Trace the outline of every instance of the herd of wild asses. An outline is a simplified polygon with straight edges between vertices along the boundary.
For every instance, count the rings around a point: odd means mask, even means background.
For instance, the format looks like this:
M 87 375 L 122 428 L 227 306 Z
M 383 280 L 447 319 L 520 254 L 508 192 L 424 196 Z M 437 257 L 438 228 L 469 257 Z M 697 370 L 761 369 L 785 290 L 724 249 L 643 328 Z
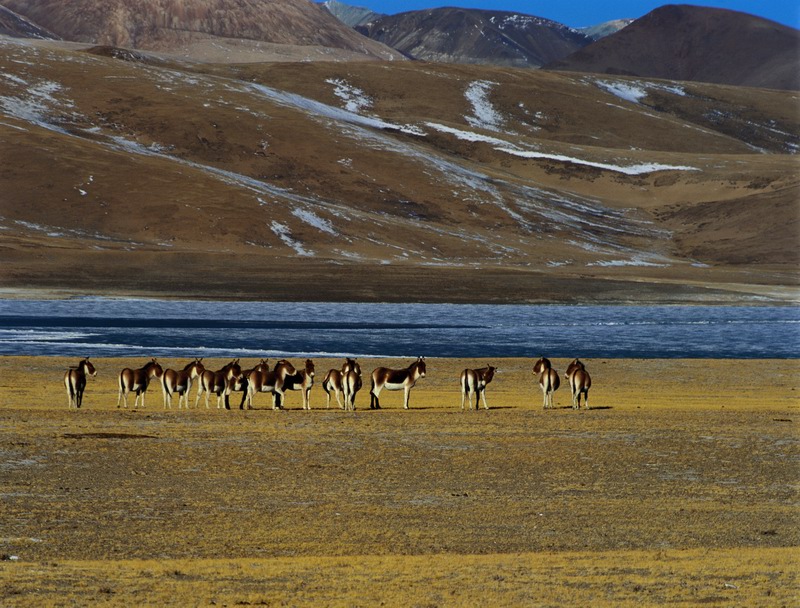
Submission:
M 178 408 L 189 408 L 189 392 L 195 381 L 197 385 L 195 408 L 203 394 L 208 409 L 210 394 L 217 395 L 217 408 L 230 409 L 229 396 L 234 392 L 242 393 L 239 409 L 252 409 L 255 393 L 272 393 L 272 409 L 283 409 L 283 397 L 286 391 L 301 391 L 304 409 L 311 409 L 309 398 L 315 375 L 314 361 L 307 359 L 300 371 L 285 359 L 279 360 L 271 371 L 265 358 L 251 369 L 243 370 L 237 358 L 217 371 L 206 370 L 200 358 L 196 358 L 180 370 L 165 369 L 153 358 L 139 369 L 123 368 L 118 377 L 119 392 L 117 406 L 128 407 L 128 395 L 135 392 L 134 407 L 144 406 L 145 394 L 153 378 L 158 378 L 162 386 L 164 408 L 171 408 L 173 395 L 178 395 Z M 404 391 L 403 408 L 409 410 L 409 395 L 418 380 L 426 376 L 425 357 L 419 357 L 405 369 L 375 368 L 371 374 L 370 409 L 380 409 L 379 395 L 383 389 Z M 340 409 L 355 410 L 355 397 L 363 385 L 360 364 L 354 359 L 346 358 L 342 368 L 329 370 L 321 383 L 327 397 L 326 406 L 330 408 L 332 392 Z M 492 380 L 497 368 L 488 366 L 480 369 L 465 369 L 460 373 L 461 409 L 469 408 L 478 410 L 482 398 L 484 409 L 489 409 L 486 399 L 486 387 Z M 87 376 L 96 376 L 97 371 L 87 356 L 64 374 L 64 380 L 70 407 L 81 408 Z M 583 363 L 576 358 L 567 368 L 565 376 L 571 388 L 573 409 L 580 409 L 582 396 L 587 410 L 591 378 Z M 546 357 L 540 357 L 532 369 L 543 394 L 543 409 L 553 409 L 553 395 L 560 385 L 560 377 Z

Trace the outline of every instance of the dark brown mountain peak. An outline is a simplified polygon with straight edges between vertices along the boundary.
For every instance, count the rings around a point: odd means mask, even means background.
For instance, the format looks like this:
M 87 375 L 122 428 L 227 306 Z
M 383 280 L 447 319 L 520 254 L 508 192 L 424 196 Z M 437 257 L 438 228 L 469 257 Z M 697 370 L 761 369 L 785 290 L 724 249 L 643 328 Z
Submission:
M 666 5 L 649 13 L 618 32 L 600 40 L 564 59 L 546 66 L 550 69 L 622 74 L 677 80 L 690 80 L 726 84 L 786 89 L 800 89 L 800 31 L 759 17 L 735 11 L 687 5 Z

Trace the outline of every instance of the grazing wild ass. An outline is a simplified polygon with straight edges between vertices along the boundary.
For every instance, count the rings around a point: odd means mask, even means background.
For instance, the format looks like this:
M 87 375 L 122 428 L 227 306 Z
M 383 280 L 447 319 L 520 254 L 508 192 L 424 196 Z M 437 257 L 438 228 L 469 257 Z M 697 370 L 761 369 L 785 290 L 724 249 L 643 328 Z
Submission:
M 297 373 L 297 371 L 288 360 L 282 359 L 276 365 L 273 371 L 263 371 L 256 369 L 249 373 L 247 377 L 247 386 L 246 390 L 247 402 L 247 409 L 253 409 L 253 398 L 256 392 L 267 392 L 272 393 L 272 397 L 273 409 L 283 409 L 282 403 L 284 390 L 284 382 L 286 377 Z
M 86 383 L 86 378 L 87 374 L 96 378 L 97 372 L 93 365 L 89 360 L 89 356 L 81 360 L 76 367 L 70 367 L 65 373 L 64 378 L 64 382 L 68 398 L 68 408 L 72 408 L 73 402 L 78 410 L 81 406 Z
M 465 410 L 465 399 L 469 401 L 469 409 L 472 409 L 472 395 L 475 394 L 475 410 L 479 410 L 479 402 L 482 396 L 485 410 L 489 409 L 485 396 L 485 391 L 486 387 L 492 380 L 497 368 L 491 366 L 478 369 L 466 369 L 461 372 L 460 379 L 461 390 L 462 394 L 461 409 Z
M 226 388 L 228 382 L 233 378 L 241 373 L 241 369 L 238 358 L 230 362 L 217 371 L 205 370 L 200 376 L 198 382 L 198 388 L 196 396 L 195 407 L 197 408 L 201 396 L 205 391 L 205 404 L 207 409 L 209 409 L 209 399 L 211 392 L 217 396 L 217 409 L 221 409 L 221 397 Z
M 240 404 L 239 409 L 244 409 L 244 404 L 247 397 L 247 389 L 248 383 L 247 379 L 252 371 L 266 372 L 269 371 L 268 359 L 261 359 L 257 365 L 249 369 L 241 371 L 237 374 L 232 376 L 226 383 L 224 394 L 224 405 L 225 409 L 230 410 L 230 396 L 233 391 L 242 392 L 242 398 Z
M 351 369 L 356 368 L 360 378 L 361 371 L 360 367 L 354 359 L 346 358 L 341 370 L 335 369 L 330 369 L 327 373 L 322 382 L 322 387 L 326 394 L 326 408 L 330 407 L 331 393 L 333 391 L 340 409 L 345 409 L 340 399 L 340 395 L 344 390 L 344 377 Z
M 547 358 L 541 357 L 535 364 L 532 371 L 537 375 L 539 384 L 543 393 L 543 409 L 551 409 L 554 407 L 553 402 L 553 395 L 560 385 L 560 380 L 557 372 L 551 367 L 551 363 Z
M 128 393 L 135 392 L 134 408 L 136 409 L 141 396 L 141 407 L 145 408 L 145 394 L 153 377 L 161 379 L 163 372 L 161 365 L 153 358 L 142 367 L 137 369 L 125 368 L 120 371 L 118 381 L 119 387 L 119 391 L 117 407 L 120 408 L 120 401 L 124 399 L 124 406 L 127 410 L 128 405 L 127 398 Z
M 314 383 L 315 371 L 313 360 L 307 359 L 302 370 L 297 371 L 291 374 L 287 374 L 284 379 L 283 388 L 284 392 L 290 390 L 299 390 L 302 392 L 303 410 L 310 410 L 310 391 Z
M 409 409 L 409 393 L 419 379 L 426 377 L 426 365 L 423 357 L 418 357 L 418 359 L 407 368 L 398 370 L 381 367 L 377 368 L 372 372 L 371 379 L 371 387 L 370 394 L 371 398 L 370 409 L 380 409 L 379 396 L 381 390 L 385 388 L 390 391 L 399 390 L 404 390 L 404 409 Z
M 581 394 L 585 396 L 584 403 L 586 409 L 589 409 L 588 402 L 588 393 L 591 386 L 591 378 L 583 363 L 579 359 L 575 359 L 566 369 L 565 377 L 569 382 L 572 394 L 572 403 L 573 409 L 580 409 Z
M 194 379 L 201 375 L 206 370 L 201 362 L 203 358 L 198 358 L 186 365 L 182 370 L 178 371 L 171 369 L 165 370 L 161 378 L 164 400 L 164 409 L 172 407 L 172 395 L 177 392 L 179 396 L 178 405 L 178 409 L 181 409 L 181 400 L 183 399 L 186 409 L 189 409 L 188 401 L 190 388 Z

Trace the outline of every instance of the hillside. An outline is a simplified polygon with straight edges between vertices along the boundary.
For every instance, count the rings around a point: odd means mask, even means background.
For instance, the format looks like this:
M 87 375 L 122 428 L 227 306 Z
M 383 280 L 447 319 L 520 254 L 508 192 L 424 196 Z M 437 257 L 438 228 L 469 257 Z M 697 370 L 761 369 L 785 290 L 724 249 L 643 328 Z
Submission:
M 4 157 L 15 160 L 2 166 L 0 280 L 5 289 L 36 288 L 81 293 L 169 294 L 181 297 L 396 301 L 761 301 L 796 297 L 799 176 L 800 129 L 792 93 L 702 84 L 474 66 L 399 62 L 214 65 L 148 61 L 146 54 L 113 53 L 106 47 L 83 51 L 50 42 L 0 39 L 0 131 Z
M 56 35 L 40 27 L 21 16 L 0 5 L 0 35 L 24 38 L 53 39 L 58 39 Z
M 321 6 L 307 0 L 70 0 L 1 0 L 3 5 L 69 41 L 178 53 L 190 48 L 192 57 L 199 58 L 204 50 L 213 52 L 215 44 L 227 44 L 236 61 L 235 53 L 258 52 L 261 44 L 278 45 L 338 50 L 348 53 L 344 58 L 399 59 L 400 55 L 377 43 L 367 40 L 342 23 Z M 317 58 L 325 58 L 322 50 Z
M 502 65 L 520 67 L 537 67 L 564 57 L 591 42 L 586 36 L 561 24 L 529 15 L 508 12 L 451 8 L 440 8 L 384 16 L 357 27 L 359 32 L 416 59 L 439 62 Z
M 633 19 L 618 19 L 586 27 L 578 28 L 576 29 L 595 41 L 610 35 L 619 31 L 634 21 Z
M 548 65 L 549 69 L 614 74 L 624 74 L 652 78 L 696 81 L 766 88 L 800 90 L 800 32 L 792 28 L 754 16 L 729 10 L 683 5 L 667 5 L 653 11 L 616 33 L 602 39 L 564 59 Z

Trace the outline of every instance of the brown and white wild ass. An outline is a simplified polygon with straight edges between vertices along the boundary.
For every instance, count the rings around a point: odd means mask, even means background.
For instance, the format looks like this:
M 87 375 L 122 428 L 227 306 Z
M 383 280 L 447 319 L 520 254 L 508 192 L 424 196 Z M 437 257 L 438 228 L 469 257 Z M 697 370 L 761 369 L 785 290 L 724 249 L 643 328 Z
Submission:
M 247 377 L 247 409 L 253 409 L 253 398 L 256 392 L 267 392 L 272 393 L 272 397 L 273 409 L 283 409 L 282 403 L 284 392 L 284 382 L 287 376 L 292 375 L 298 372 L 289 361 L 282 359 L 276 365 L 273 371 L 265 371 L 255 370 L 249 373 Z
M 171 369 L 165 370 L 161 378 L 164 400 L 164 408 L 171 408 L 172 396 L 175 392 L 179 394 L 178 409 L 181 409 L 181 400 L 183 399 L 186 409 L 189 409 L 188 403 L 189 393 L 193 380 L 202 374 L 206 370 L 201 362 L 203 358 L 198 358 L 186 365 L 182 370 L 178 371 Z
M 472 396 L 475 395 L 475 410 L 479 410 L 479 402 L 482 396 L 485 410 L 489 409 L 485 396 L 485 391 L 486 387 L 492 380 L 497 368 L 490 366 L 478 369 L 466 369 L 461 372 L 460 381 L 462 396 L 461 405 L 461 409 L 465 410 L 465 402 L 468 398 L 470 409 L 472 409 Z
M 419 379 L 426 377 L 426 365 L 423 357 L 418 357 L 418 359 L 407 368 L 399 370 L 381 367 L 377 368 L 372 372 L 371 379 L 371 385 L 370 396 L 371 398 L 370 409 L 380 409 L 379 396 L 381 390 L 385 388 L 391 391 L 400 390 L 404 390 L 404 409 L 409 409 L 409 393 Z
M 230 396 L 233 391 L 242 392 L 242 398 L 238 409 L 244 409 L 244 403 L 247 397 L 247 389 L 248 383 L 247 379 L 252 371 L 266 372 L 269 371 L 268 359 L 261 359 L 257 365 L 249 369 L 241 371 L 237 374 L 231 376 L 226 383 L 223 400 L 225 409 L 230 410 Z
M 119 387 L 119 391 L 117 407 L 120 408 L 120 401 L 124 399 L 124 406 L 127 410 L 128 405 L 127 398 L 128 393 L 135 392 L 134 408 L 136 408 L 141 396 L 141 407 L 145 408 L 145 394 L 152 378 L 161 378 L 163 370 L 160 364 L 153 358 L 142 367 L 137 369 L 125 368 L 120 371 L 118 381 Z
M 346 358 L 341 370 L 337 369 L 330 369 L 325 376 L 321 385 L 326 394 L 326 408 L 330 408 L 331 392 L 333 392 L 340 409 L 345 409 L 340 399 L 340 394 L 343 393 L 344 387 L 343 380 L 348 371 L 357 366 L 359 377 L 361 373 L 360 367 L 354 359 Z
M 560 385 L 560 380 L 557 372 L 552 368 L 551 363 L 548 358 L 542 357 L 534 364 L 533 371 L 537 376 L 539 384 L 543 393 L 543 409 L 551 409 L 554 407 L 553 402 L 553 395 Z
M 64 378 L 64 382 L 68 398 L 68 408 L 71 408 L 74 402 L 76 409 L 82 407 L 82 401 L 86 383 L 86 378 L 87 374 L 96 378 L 97 372 L 93 365 L 89 360 L 89 356 L 81 360 L 76 367 L 70 367 L 65 373 Z
M 310 410 L 310 391 L 314 383 L 315 371 L 313 360 L 307 359 L 304 364 L 304 368 L 291 374 L 287 374 L 284 379 L 283 387 L 283 391 L 296 390 L 302 391 L 303 410 Z
M 572 394 L 572 403 L 573 409 L 580 409 L 581 394 L 585 396 L 584 403 L 586 409 L 589 409 L 588 402 L 588 393 L 591 386 L 591 378 L 583 363 L 579 359 L 575 359 L 567 368 L 565 376 L 570 385 Z
M 345 400 L 345 410 L 355 411 L 355 400 L 357 392 L 362 388 L 362 374 L 360 366 L 354 359 L 347 359 L 342 371 L 343 375 L 342 380 L 343 391 Z
M 234 359 L 218 371 L 206 370 L 200 375 L 198 382 L 198 388 L 196 396 L 195 407 L 197 408 L 201 396 L 205 391 L 205 404 L 207 409 L 209 409 L 209 399 L 211 392 L 217 396 L 217 408 L 221 409 L 221 397 L 226 388 L 228 381 L 241 373 L 241 368 L 239 364 L 239 359 Z

